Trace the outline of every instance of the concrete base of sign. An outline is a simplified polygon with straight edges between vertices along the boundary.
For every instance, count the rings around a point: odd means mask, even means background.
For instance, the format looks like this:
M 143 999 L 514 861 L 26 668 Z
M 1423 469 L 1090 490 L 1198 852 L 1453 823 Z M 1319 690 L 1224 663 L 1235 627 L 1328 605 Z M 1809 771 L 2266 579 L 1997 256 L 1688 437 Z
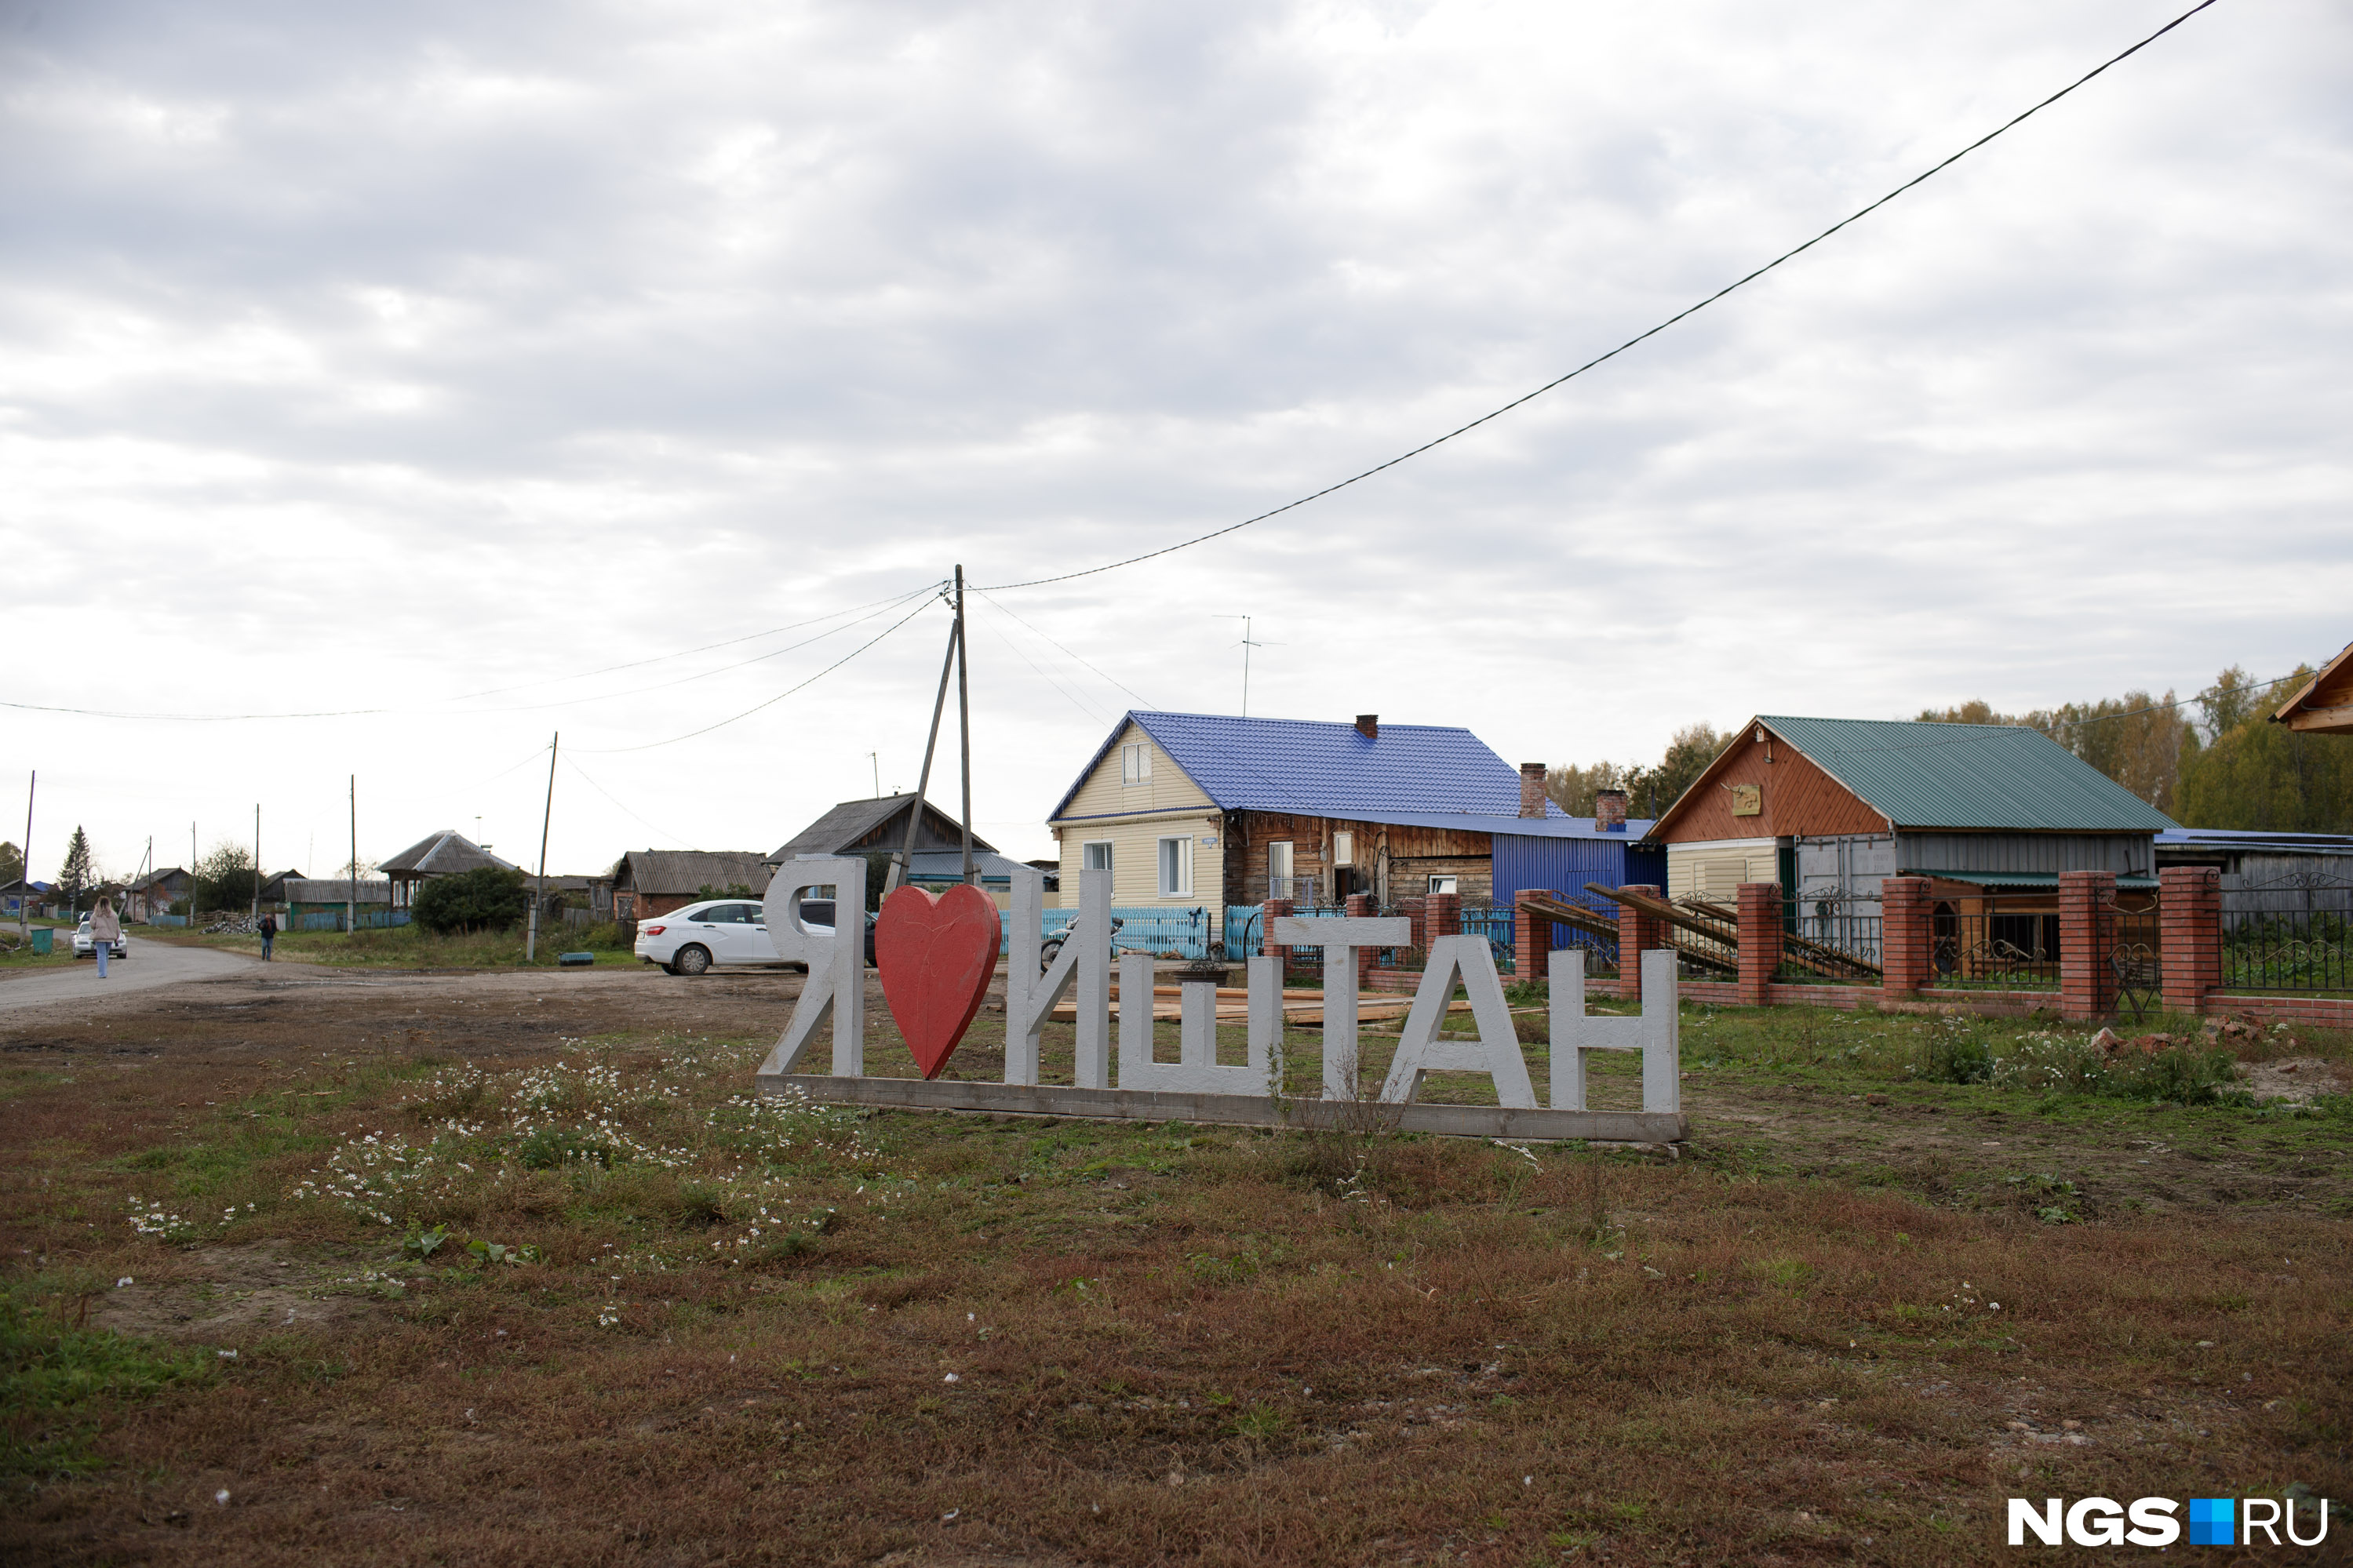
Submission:
M 1279 1100 L 1266 1096 L 1092 1089 L 981 1081 L 762 1073 L 754 1080 L 762 1095 L 798 1094 L 817 1102 L 880 1108 L 1296 1128 L 1350 1125 L 1364 1129 L 1525 1141 L 1583 1140 L 1633 1143 L 1679 1142 L 1688 1139 L 1687 1121 L 1681 1112 L 1575 1110 L 1300 1099 Z

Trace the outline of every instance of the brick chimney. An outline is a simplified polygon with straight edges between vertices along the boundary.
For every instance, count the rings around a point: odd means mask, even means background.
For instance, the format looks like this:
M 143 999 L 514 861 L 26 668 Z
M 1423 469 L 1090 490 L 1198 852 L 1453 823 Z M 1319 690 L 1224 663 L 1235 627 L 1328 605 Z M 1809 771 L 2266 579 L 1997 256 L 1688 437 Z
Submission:
M 1627 792 L 1621 789 L 1604 789 L 1596 794 L 1596 825 L 1599 831 L 1622 833 L 1627 831 Z
M 1521 789 L 1519 816 L 1525 818 L 1542 818 L 1546 815 L 1546 764 L 1538 762 L 1520 765 L 1520 780 Z
M 1360 714 L 1356 717 L 1355 728 L 1368 740 L 1378 740 L 1378 719 L 1377 714 Z

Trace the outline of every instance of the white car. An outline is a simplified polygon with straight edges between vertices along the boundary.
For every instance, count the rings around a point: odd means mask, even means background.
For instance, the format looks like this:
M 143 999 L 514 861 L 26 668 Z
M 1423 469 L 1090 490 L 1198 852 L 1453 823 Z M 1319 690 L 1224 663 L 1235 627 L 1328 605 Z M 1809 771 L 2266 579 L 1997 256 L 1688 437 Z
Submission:
M 85 915 L 81 919 L 79 926 L 72 939 L 72 949 L 75 958 L 94 957 L 96 942 L 92 933 L 91 917 Z M 119 933 L 110 948 L 110 956 L 115 959 L 128 959 L 127 938 Z
M 633 951 L 642 960 L 658 964 L 672 974 L 697 975 L 715 966 L 775 965 L 780 961 L 767 935 L 764 904 L 740 899 L 699 902 L 641 922 Z

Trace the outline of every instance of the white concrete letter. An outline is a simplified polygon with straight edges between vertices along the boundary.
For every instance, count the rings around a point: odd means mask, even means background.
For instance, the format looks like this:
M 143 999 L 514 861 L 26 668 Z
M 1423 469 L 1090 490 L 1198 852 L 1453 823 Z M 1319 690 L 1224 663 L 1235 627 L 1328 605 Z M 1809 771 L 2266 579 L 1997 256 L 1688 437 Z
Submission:
M 1154 1058 L 1153 961 L 1148 953 L 1124 953 L 1120 966 L 1119 1089 L 1228 1095 L 1266 1095 L 1272 1088 L 1271 1062 L 1280 1037 L 1281 1021 L 1278 964 L 1271 958 L 1249 960 L 1250 1024 L 1246 1066 L 1219 1066 L 1216 1058 L 1216 998 L 1214 986 L 1207 982 L 1180 984 L 1180 1060 L 1175 1064 L 1159 1063 Z M 1270 985 L 1273 986 L 1272 1026 L 1268 1026 L 1264 998 Z
M 805 962 L 809 966 L 805 984 L 786 1030 L 759 1069 L 762 1074 L 793 1073 L 812 1037 L 829 1016 L 833 1023 L 833 1076 L 863 1076 L 865 862 L 862 858 L 800 857 L 778 868 L 767 889 L 764 908 L 768 937 L 780 960 Z M 800 912 L 803 896 L 812 888 L 834 888 L 835 924 L 832 931 L 805 927 Z
M 1640 1017 L 1590 1017 L 1585 1012 L 1586 975 L 1581 950 L 1560 950 L 1568 962 L 1556 965 L 1550 978 L 1551 1103 L 1554 1110 L 1587 1110 L 1585 1052 L 1592 1050 L 1640 1050 L 1642 1054 L 1642 1108 L 1646 1112 L 1680 1110 L 1679 1012 L 1675 952 L 1671 950 L 1652 950 L 1641 954 L 1643 1003 Z
M 1351 1100 L 1359 1100 L 1357 999 L 1355 954 L 1358 949 L 1409 946 L 1411 942 L 1411 921 L 1405 917 L 1364 917 L 1305 918 L 1286 915 L 1271 921 L 1263 942 L 1269 946 L 1313 946 L 1322 949 L 1324 975 L 1323 1012 L 1324 1099 Z M 1333 983 L 1336 974 L 1342 982 L 1336 990 Z
M 1085 1088 L 1108 1088 L 1110 870 L 1081 870 L 1081 910 L 1078 919 L 1065 928 L 1062 944 L 1052 965 L 1039 974 L 1042 876 L 1026 867 L 1013 873 L 1012 926 L 1008 960 L 1006 1082 L 1035 1086 L 1039 1080 L 1040 1027 L 1075 982 L 1078 989 L 1076 1086 Z
M 1418 1095 L 1424 1076 L 1432 1069 L 1484 1072 L 1492 1076 L 1501 1106 L 1534 1110 L 1537 1104 L 1488 942 L 1482 936 L 1440 936 L 1431 941 L 1427 963 L 1380 1098 L 1387 1103 L 1408 1104 Z M 1468 993 L 1478 1038 L 1469 1041 L 1439 1039 L 1458 974 Z

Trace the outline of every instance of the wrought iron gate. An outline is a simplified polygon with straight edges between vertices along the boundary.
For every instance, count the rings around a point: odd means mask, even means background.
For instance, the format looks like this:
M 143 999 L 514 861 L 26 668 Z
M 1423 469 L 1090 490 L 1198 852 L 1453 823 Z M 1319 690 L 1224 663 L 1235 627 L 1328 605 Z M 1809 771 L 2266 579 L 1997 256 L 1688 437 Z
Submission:
M 2137 1021 L 2160 1007 L 2162 984 L 2161 929 L 2158 910 L 2154 907 L 2144 910 L 2127 910 L 2112 901 L 2108 907 L 2112 935 L 2108 962 L 2115 979 L 2118 1016 L 2129 1012 Z

